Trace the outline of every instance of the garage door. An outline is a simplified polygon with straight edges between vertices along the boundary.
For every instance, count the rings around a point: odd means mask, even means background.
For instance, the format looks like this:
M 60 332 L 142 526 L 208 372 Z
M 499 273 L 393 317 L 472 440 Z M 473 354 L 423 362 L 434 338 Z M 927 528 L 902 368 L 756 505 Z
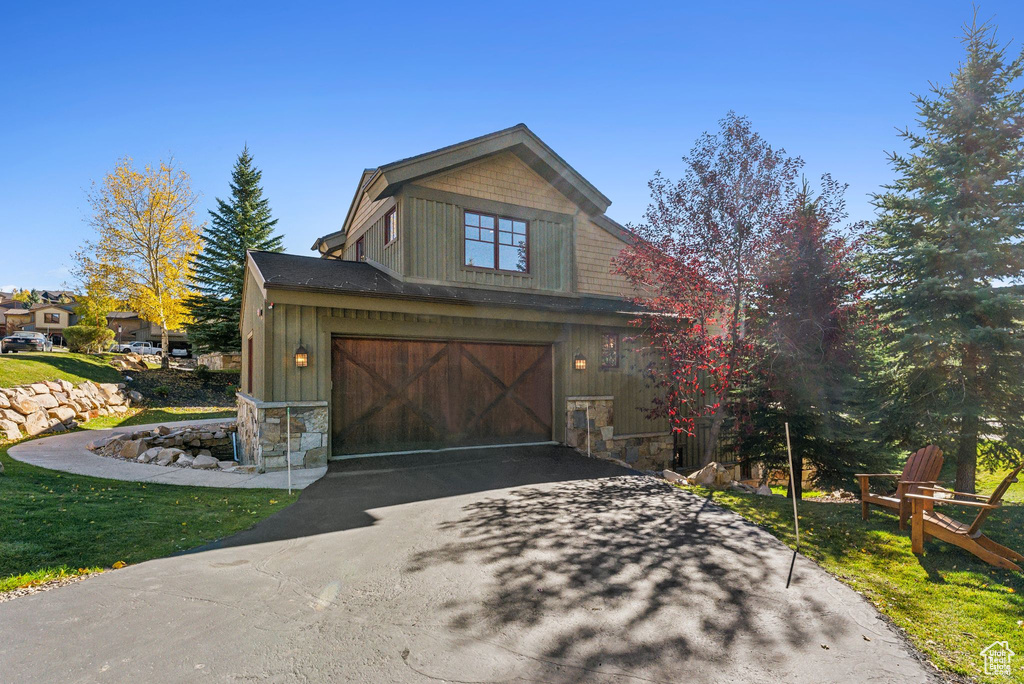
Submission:
M 368 452 L 551 440 L 552 431 L 552 359 L 550 346 L 497 344 L 446 341 L 334 338 L 332 354 L 332 415 L 333 449 L 336 455 Z

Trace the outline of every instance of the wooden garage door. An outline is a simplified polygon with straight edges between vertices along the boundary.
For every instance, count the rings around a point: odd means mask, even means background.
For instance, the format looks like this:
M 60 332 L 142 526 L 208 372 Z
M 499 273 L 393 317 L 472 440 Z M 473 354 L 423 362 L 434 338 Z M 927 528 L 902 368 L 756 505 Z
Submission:
M 467 445 L 543 441 L 552 439 L 552 363 L 550 346 L 497 344 L 442 341 L 334 338 L 332 358 L 332 422 L 334 454 L 344 454 Z

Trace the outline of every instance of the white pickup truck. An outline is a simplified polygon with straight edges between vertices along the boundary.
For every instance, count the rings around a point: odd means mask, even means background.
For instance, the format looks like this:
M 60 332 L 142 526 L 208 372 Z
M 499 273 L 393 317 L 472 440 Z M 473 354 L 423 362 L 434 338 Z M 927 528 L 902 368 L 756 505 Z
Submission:
M 161 355 L 161 347 L 148 342 L 137 341 L 129 344 L 124 344 L 118 345 L 116 351 L 122 353 L 133 353 L 141 355 Z

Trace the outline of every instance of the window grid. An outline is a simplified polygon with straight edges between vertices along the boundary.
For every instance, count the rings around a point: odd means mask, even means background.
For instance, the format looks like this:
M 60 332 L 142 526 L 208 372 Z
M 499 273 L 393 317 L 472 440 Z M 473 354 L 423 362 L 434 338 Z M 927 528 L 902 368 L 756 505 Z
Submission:
M 601 369 L 611 369 L 618 368 L 620 364 L 619 333 L 604 333 L 602 337 L 601 354 Z
M 529 237 L 528 222 L 524 220 L 470 211 L 464 211 L 464 266 L 516 273 L 529 273 Z
M 386 246 L 394 242 L 398 237 L 397 213 L 397 209 L 395 206 L 385 216 L 384 223 L 385 246 Z

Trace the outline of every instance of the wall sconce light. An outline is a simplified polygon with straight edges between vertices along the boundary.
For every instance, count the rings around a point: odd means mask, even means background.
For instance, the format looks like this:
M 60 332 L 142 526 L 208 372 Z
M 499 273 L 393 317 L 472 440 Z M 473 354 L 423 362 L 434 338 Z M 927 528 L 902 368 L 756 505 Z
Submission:
M 307 367 L 308 363 L 308 354 L 306 349 L 300 342 L 300 344 L 295 353 L 295 365 L 299 368 Z
M 574 357 L 574 369 L 578 371 L 586 370 L 587 362 L 586 358 L 581 352 L 577 351 L 576 355 Z

